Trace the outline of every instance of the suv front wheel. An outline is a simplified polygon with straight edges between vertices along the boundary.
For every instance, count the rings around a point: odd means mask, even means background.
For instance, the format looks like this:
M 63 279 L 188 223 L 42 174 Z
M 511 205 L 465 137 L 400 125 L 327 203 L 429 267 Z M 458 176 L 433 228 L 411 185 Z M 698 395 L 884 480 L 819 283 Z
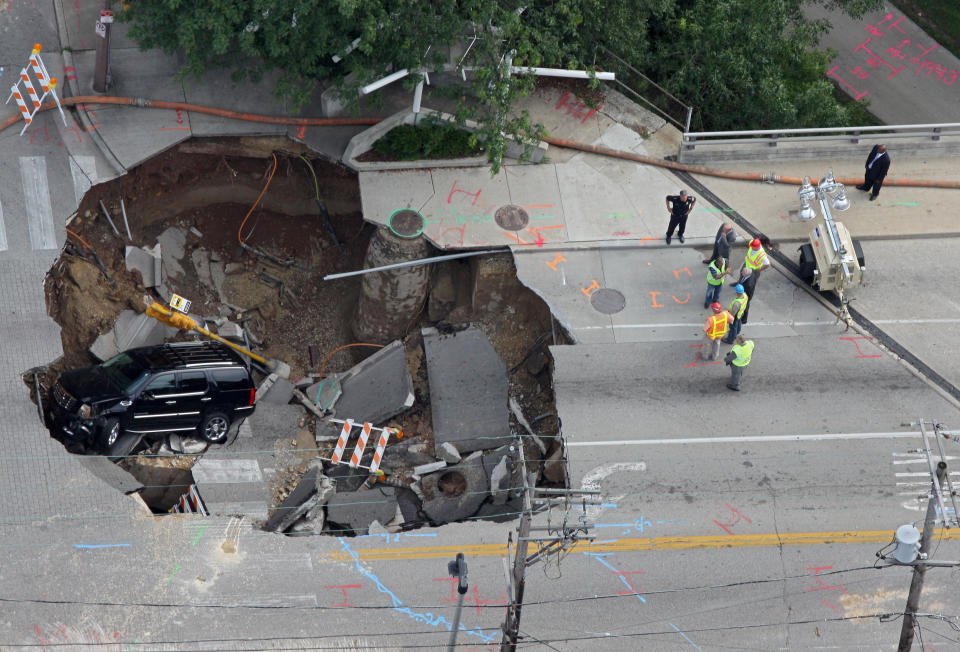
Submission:
M 230 420 L 228 416 L 221 412 L 212 412 L 207 414 L 202 423 L 200 429 L 200 433 L 204 439 L 212 443 L 223 443 L 227 438 L 230 424 Z

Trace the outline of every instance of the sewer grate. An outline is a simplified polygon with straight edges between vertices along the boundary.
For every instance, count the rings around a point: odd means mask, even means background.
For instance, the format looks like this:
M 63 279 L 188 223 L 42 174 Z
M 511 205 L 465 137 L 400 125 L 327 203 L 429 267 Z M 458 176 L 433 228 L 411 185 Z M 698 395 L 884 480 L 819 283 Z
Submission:
M 402 209 L 393 212 L 390 216 L 388 221 L 388 225 L 391 231 L 396 235 L 401 237 L 410 238 L 418 236 L 423 232 L 425 223 L 424 217 L 417 211 L 412 209 Z
M 512 231 L 517 231 L 526 226 L 529 222 L 529 216 L 527 212 L 519 206 L 507 204 L 497 209 L 495 213 L 495 222 L 504 229 Z
M 615 289 L 606 288 L 602 288 L 593 292 L 590 297 L 591 303 L 594 309 L 604 314 L 614 314 L 623 310 L 625 306 L 625 298 L 623 294 Z

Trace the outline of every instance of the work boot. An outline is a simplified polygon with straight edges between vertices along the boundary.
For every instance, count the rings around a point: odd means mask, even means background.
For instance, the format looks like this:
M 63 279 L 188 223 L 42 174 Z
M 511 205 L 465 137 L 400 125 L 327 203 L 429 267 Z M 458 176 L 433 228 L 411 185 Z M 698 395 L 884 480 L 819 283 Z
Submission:
M 681 235 L 679 235 L 678 238 L 681 244 L 685 243 L 685 240 L 683 236 Z
M 671 236 L 666 236 L 665 240 L 667 245 L 670 245 L 671 243 Z
M 740 391 L 739 387 L 736 387 L 730 384 L 727 384 L 726 387 L 731 390 L 736 391 Z

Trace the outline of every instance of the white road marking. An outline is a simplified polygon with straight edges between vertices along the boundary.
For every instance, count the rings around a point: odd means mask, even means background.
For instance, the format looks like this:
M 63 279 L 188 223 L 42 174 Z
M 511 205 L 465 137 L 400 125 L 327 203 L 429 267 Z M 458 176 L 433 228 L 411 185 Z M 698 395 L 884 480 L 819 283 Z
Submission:
M 617 462 L 599 466 L 587 472 L 581 480 L 581 490 L 601 491 L 601 481 L 610 475 L 621 472 L 642 472 L 646 470 L 646 464 L 642 462 Z M 605 507 L 601 504 L 586 505 L 586 518 L 595 521 L 602 513 Z M 616 504 L 626 496 L 620 495 L 604 498 L 610 503 Z
M 860 440 L 865 439 L 912 438 L 920 437 L 918 432 L 868 432 L 866 433 L 835 433 L 813 434 L 783 435 L 731 436 L 691 438 L 614 440 L 588 441 L 570 441 L 568 436 L 566 447 L 642 445 L 686 444 L 746 443 L 751 442 L 804 441 Z
M 78 205 L 85 194 L 93 184 L 97 182 L 96 165 L 96 159 L 92 156 L 71 156 L 69 160 L 76 200 Z
M 930 478 L 930 472 L 899 472 L 894 475 L 897 477 L 925 477 Z M 949 476 L 960 476 L 960 472 L 949 472 Z
M 2 204 L 0 204 L 0 251 L 6 251 L 8 248 L 5 225 L 4 221 L 3 216 Z
M 702 327 L 702 322 L 689 322 L 687 323 L 659 323 L 599 325 L 575 327 L 575 330 L 600 330 L 612 328 L 617 329 L 641 329 Z M 934 324 L 947 324 L 960 323 L 960 318 L 932 318 L 930 319 L 871 320 L 872 323 L 880 325 L 888 325 L 907 324 L 911 325 Z M 751 323 L 750 327 L 785 327 L 828 326 L 836 323 L 832 318 L 819 321 L 793 321 L 771 322 L 759 322 Z
M 24 200 L 24 210 L 27 217 L 29 233 L 32 249 L 57 249 L 52 208 L 50 199 L 45 157 L 40 157 L 20 157 L 20 169 Z

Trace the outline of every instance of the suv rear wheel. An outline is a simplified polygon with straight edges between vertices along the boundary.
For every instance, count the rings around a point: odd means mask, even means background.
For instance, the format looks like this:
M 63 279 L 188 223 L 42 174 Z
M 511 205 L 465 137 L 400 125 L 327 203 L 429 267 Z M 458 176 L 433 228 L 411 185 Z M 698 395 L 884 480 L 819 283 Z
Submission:
M 200 427 L 200 434 L 206 440 L 212 443 L 223 443 L 227 438 L 229 432 L 230 420 L 228 416 L 222 412 L 215 411 L 206 415 Z
M 119 420 L 114 418 L 106 420 L 106 421 L 102 431 L 103 432 L 101 446 L 104 451 L 109 451 L 116 443 L 121 434 L 121 430 Z

